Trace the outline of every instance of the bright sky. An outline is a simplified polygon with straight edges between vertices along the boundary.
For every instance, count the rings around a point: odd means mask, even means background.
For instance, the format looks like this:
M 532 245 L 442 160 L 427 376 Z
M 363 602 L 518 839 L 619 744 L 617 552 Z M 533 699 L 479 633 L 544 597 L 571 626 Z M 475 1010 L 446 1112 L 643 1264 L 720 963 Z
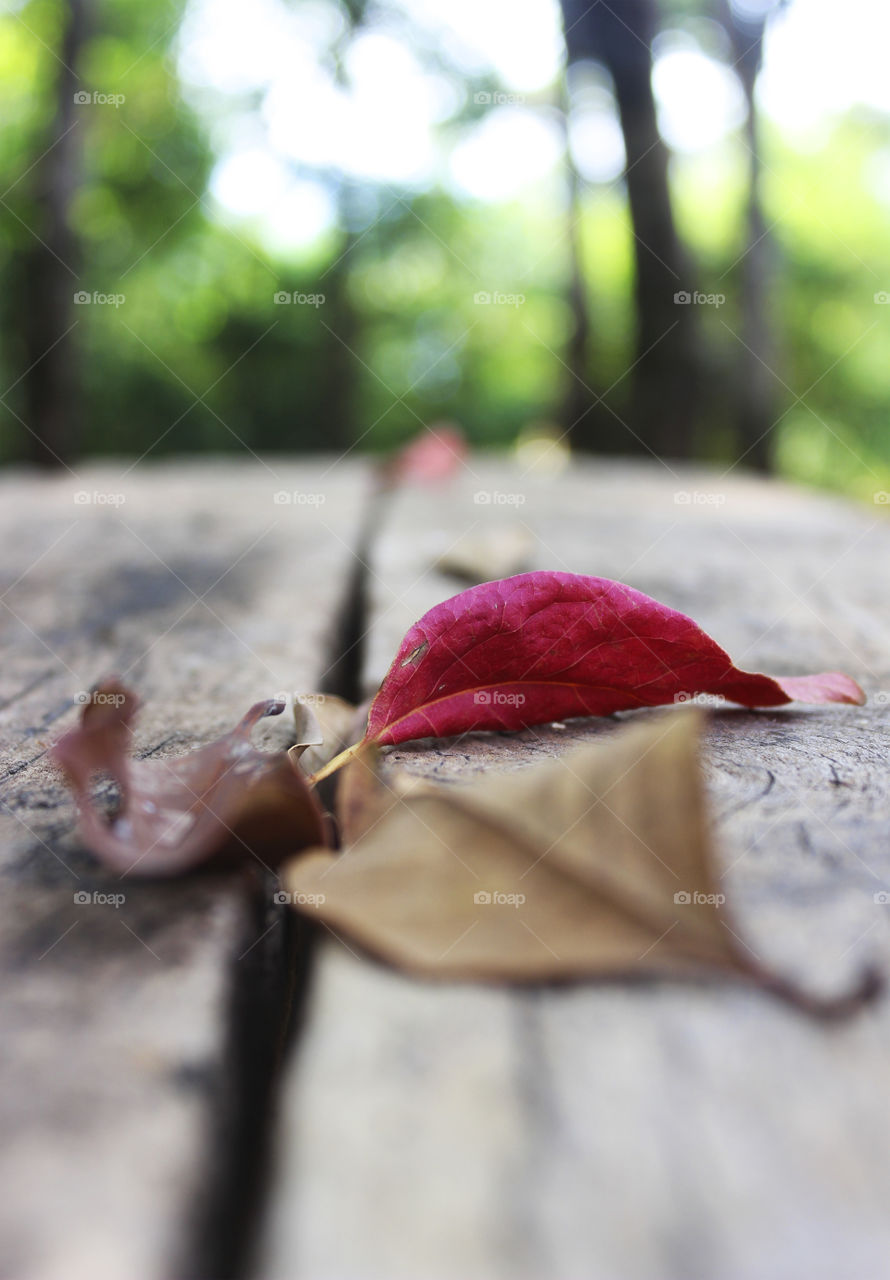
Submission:
M 213 193 L 225 211 L 257 221 L 265 237 L 284 248 L 309 243 L 333 223 L 334 211 L 325 184 L 315 176 L 322 169 L 410 187 L 439 181 L 461 197 L 490 201 L 504 200 L 536 186 L 554 172 L 563 146 L 558 117 L 541 101 L 561 70 L 562 48 L 557 0 L 523 0 L 519 22 L 515 0 L 400 0 L 400 8 L 455 71 L 430 72 L 393 26 L 370 31 L 355 40 L 346 59 L 344 83 L 338 83 L 318 56 L 340 29 L 336 12 L 317 0 L 252 0 L 248 23 L 242 0 L 191 0 L 181 38 L 180 71 L 197 96 L 214 95 L 209 111 L 221 158 L 212 180 Z M 769 28 L 759 92 L 762 108 L 803 145 L 819 136 L 827 120 L 860 102 L 890 114 L 890 3 L 871 0 L 796 0 Z M 672 148 L 693 153 L 719 145 L 744 119 L 744 100 L 730 68 L 702 54 L 689 35 L 667 32 L 658 41 L 653 79 L 661 129 Z M 620 174 L 624 160 L 621 134 L 608 92 L 594 84 L 578 94 L 570 142 L 579 171 L 590 181 L 612 181 Z M 490 74 L 503 87 L 472 127 L 445 151 L 435 129 L 461 106 L 465 90 L 460 73 Z M 259 114 L 244 113 L 237 98 L 255 94 L 262 104 Z M 758 0 L 736 0 L 738 7 L 756 7 Z M 219 95 L 231 95 L 228 111 Z

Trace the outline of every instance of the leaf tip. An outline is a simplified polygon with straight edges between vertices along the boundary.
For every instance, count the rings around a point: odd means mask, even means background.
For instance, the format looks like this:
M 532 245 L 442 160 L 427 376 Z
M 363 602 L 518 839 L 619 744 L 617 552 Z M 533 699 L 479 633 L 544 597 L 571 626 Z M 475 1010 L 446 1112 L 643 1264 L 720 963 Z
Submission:
M 859 684 L 851 677 L 839 672 L 827 672 L 814 675 L 776 678 L 776 682 L 789 699 L 802 703 L 817 704 L 833 703 L 862 706 L 867 702 L 866 694 Z

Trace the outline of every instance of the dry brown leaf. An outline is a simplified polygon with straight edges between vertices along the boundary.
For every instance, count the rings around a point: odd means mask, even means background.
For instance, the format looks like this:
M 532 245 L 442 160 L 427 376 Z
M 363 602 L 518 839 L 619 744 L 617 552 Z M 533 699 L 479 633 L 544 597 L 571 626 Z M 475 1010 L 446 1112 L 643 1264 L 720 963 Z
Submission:
M 683 710 L 619 732 L 606 746 L 587 747 L 543 765 L 465 785 L 443 786 L 415 780 L 387 785 L 375 779 L 368 756 L 360 756 L 346 771 L 340 823 L 356 841 L 340 855 L 314 850 L 285 867 L 285 884 L 297 901 L 306 900 L 325 922 L 381 957 L 418 974 L 455 979 L 534 981 L 631 975 L 716 976 L 749 980 L 819 1014 L 847 1012 L 876 988 L 871 974 L 857 991 L 837 1001 L 821 1001 L 798 991 L 760 966 L 729 918 L 711 852 L 698 759 L 699 714 Z
M 240 861 L 274 867 L 300 848 L 326 842 L 326 831 L 321 810 L 305 779 L 285 753 L 272 754 L 255 749 L 248 740 L 253 727 L 263 716 L 280 714 L 285 703 L 275 699 L 255 704 L 231 733 L 189 754 L 172 760 L 141 760 L 131 758 L 132 722 L 138 708 L 138 698 L 121 684 L 111 679 L 95 689 L 82 709 L 80 725 L 63 735 L 52 750 L 53 759 L 61 767 L 78 803 L 82 839 L 103 863 L 122 874 L 148 875 L 179 874 L 207 861 Z M 96 772 L 110 775 L 121 789 L 120 811 L 109 819 L 92 798 L 90 783 Z
M 521 524 L 510 524 L 466 533 L 440 557 L 435 565 L 441 572 L 474 584 L 508 577 L 526 571 L 529 567 L 535 547 L 535 540 L 529 529 Z
M 341 846 L 350 848 L 372 832 L 384 819 L 392 808 L 399 802 L 402 785 L 397 774 L 385 783 L 379 772 L 379 748 L 372 742 L 360 748 L 349 767 L 343 771 L 336 793 L 336 816 Z
M 320 769 L 339 753 L 363 731 L 363 724 L 357 722 L 357 707 L 341 698 L 330 694 L 295 694 L 293 701 L 296 741 L 289 750 L 290 760 L 308 775 Z

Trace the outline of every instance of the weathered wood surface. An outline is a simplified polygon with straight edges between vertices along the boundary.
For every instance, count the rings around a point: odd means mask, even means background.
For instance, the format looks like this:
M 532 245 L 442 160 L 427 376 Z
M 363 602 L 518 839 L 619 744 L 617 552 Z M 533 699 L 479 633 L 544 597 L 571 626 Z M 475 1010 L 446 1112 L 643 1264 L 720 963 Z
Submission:
M 238 1043 L 237 1000 L 268 1001 L 269 1017 L 281 1014 L 262 986 L 263 970 L 276 963 L 284 987 L 280 908 L 270 914 L 272 882 L 214 875 L 165 884 L 121 879 L 103 873 L 76 840 L 72 801 L 45 756 L 54 735 L 75 720 L 77 694 L 111 671 L 122 675 L 145 700 L 136 735 L 139 752 L 163 759 L 209 740 L 235 723 L 251 703 L 282 691 L 315 688 L 328 662 L 331 625 L 346 578 L 364 472 L 358 468 L 266 460 L 97 468 L 51 480 L 7 474 L 0 485 L 3 558 L 0 741 L 3 762 L 2 845 L 0 1137 L 0 1275 L 18 1280 L 179 1280 L 212 1274 L 221 1238 L 231 1246 L 239 1230 L 208 1201 L 238 1187 L 236 1119 L 239 1062 L 253 1047 Z M 265 722 L 257 739 L 281 743 L 289 738 L 289 717 Z M 125 896 L 118 907 L 95 899 L 95 894 Z
M 820 1026 L 758 991 L 735 987 L 652 984 L 520 991 L 422 982 L 403 977 L 329 939 L 321 947 L 307 1021 L 281 1105 L 278 1184 L 269 1218 L 263 1276 L 273 1280 L 707 1280 L 885 1280 L 890 1246 L 890 1110 L 886 1102 L 890 1047 L 890 1002 L 886 998 L 847 1024 Z M 782 673 L 841 668 L 859 679 L 872 697 L 866 707 L 716 712 L 707 731 L 705 766 L 726 884 L 749 944 L 762 959 L 817 991 L 838 990 L 870 959 L 890 973 L 890 908 L 873 897 L 890 886 L 888 746 L 890 742 L 890 528 L 886 512 L 737 477 L 600 463 L 576 467 L 555 481 L 477 462 L 449 492 L 401 494 L 374 556 L 367 684 L 374 687 L 412 620 L 463 585 L 432 567 L 466 533 L 522 524 L 533 536 L 529 565 L 617 577 L 696 617 L 745 667 Z M 464 778 L 486 768 L 522 768 L 582 741 L 607 741 L 622 718 L 410 746 L 392 752 L 392 762 L 425 774 Z

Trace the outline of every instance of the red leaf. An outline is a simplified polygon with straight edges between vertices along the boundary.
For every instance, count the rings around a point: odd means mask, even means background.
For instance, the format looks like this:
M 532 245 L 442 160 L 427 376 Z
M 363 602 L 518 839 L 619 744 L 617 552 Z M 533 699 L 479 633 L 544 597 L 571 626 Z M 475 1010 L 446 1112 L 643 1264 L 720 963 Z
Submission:
M 428 484 L 447 479 L 460 470 L 468 451 L 466 441 L 460 429 L 447 423 L 425 429 L 415 437 L 392 458 L 389 464 L 389 476 L 391 480 L 400 483 L 413 482 Z
M 117 872 L 147 875 L 181 872 L 210 859 L 247 861 L 253 857 L 262 865 L 271 865 L 303 847 L 326 843 L 323 816 L 314 795 L 285 753 L 273 754 L 257 750 L 249 742 L 250 729 L 264 716 L 280 714 L 285 703 L 272 700 L 255 704 L 232 732 L 190 754 L 173 760 L 144 761 L 130 758 L 131 724 L 139 704 L 134 694 L 121 685 L 109 680 L 97 689 L 83 708 L 80 726 L 63 735 L 52 749 L 52 757 L 64 772 L 78 802 L 83 840 L 102 861 Z M 89 788 L 93 774 L 100 771 L 112 776 L 121 789 L 121 809 L 110 821 L 95 805 Z
M 707 693 L 750 707 L 775 707 L 793 700 L 862 704 L 866 697 L 853 679 L 838 673 L 779 678 L 747 673 L 734 667 L 727 653 L 686 616 L 621 583 L 582 575 L 541 571 L 475 586 L 434 607 L 408 631 L 371 707 L 366 740 L 388 745 L 426 736 L 442 736 L 478 729 L 510 730 L 576 716 L 603 715 L 636 707 L 661 705 Z

